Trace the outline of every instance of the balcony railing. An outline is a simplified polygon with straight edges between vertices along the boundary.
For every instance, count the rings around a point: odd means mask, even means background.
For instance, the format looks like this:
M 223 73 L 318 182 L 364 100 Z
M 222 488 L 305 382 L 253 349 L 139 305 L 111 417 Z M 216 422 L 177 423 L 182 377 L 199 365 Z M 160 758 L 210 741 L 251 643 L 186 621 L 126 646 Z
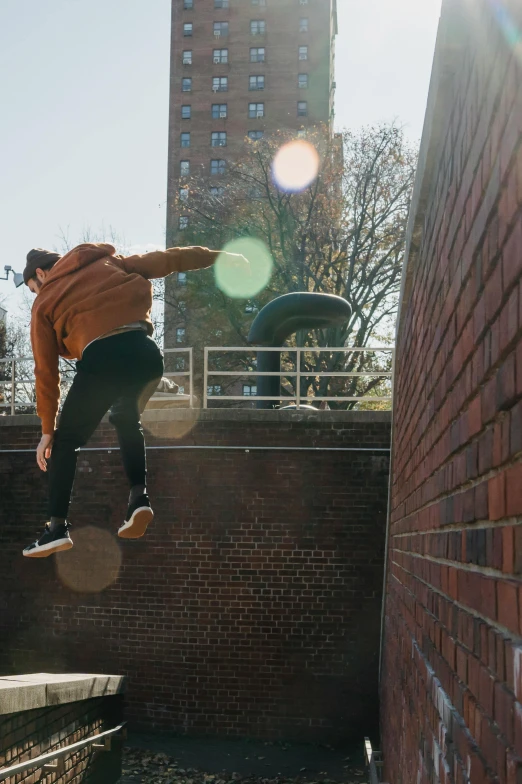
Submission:
M 203 373 L 198 374 L 203 383 L 202 408 L 226 407 L 231 408 L 250 407 L 260 400 L 281 406 L 294 405 L 298 408 L 307 405 L 335 403 L 335 407 L 361 407 L 391 409 L 393 396 L 392 381 L 394 347 L 361 348 L 357 347 L 205 347 Z M 0 359 L 0 412 L 13 414 L 36 410 L 34 364 L 32 356 L 13 359 Z M 183 406 L 193 408 L 195 403 L 193 347 L 164 348 L 165 362 L 164 377 L 175 381 L 180 387 L 178 394 L 156 391 L 150 400 L 151 407 Z M 257 357 L 259 352 L 280 352 L 281 371 L 263 372 L 257 369 Z M 62 403 L 71 385 L 75 372 L 75 362 L 60 360 Z M 279 377 L 278 393 L 271 396 L 257 395 L 257 378 L 268 377 Z
M 281 404 L 294 404 L 297 408 L 314 403 L 365 403 L 383 404 L 387 408 L 392 408 L 392 371 L 395 349 L 391 347 L 362 348 L 357 347 L 206 347 L 204 351 L 204 391 L 203 408 L 210 408 L 209 403 L 215 401 L 263 401 Z M 256 368 L 258 352 L 281 352 L 281 365 L 293 355 L 293 360 L 285 362 L 294 366 L 275 372 L 261 372 Z M 274 396 L 261 396 L 257 394 L 257 382 L 258 377 L 280 377 L 280 394 Z M 374 380 L 370 387 L 381 385 L 388 394 L 373 395 L 363 391 L 359 394 L 341 394 L 348 388 L 357 386 L 356 378 Z M 361 354 L 378 356 L 381 352 L 387 355 L 386 370 L 375 368 L 356 369 L 364 358 Z M 235 394 L 234 383 L 230 394 L 223 393 L 223 384 L 215 384 L 217 379 L 230 379 L 240 383 L 245 379 L 250 390 L 248 394 Z M 320 385 L 317 381 L 326 379 L 343 379 L 337 385 L 340 389 L 338 394 L 318 394 L 314 388 Z M 240 369 L 230 370 L 229 365 L 234 363 L 234 355 L 246 355 L 247 360 Z M 318 355 L 318 367 L 303 368 L 303 360 L 313 354 Z M 335 366 L 343 365 L 349 369 L 337 370 L 324 370 L 321 366 L 321 360 Z M 216 359 L 228 368 L 216 367 Z M 216 392 L 216 386 L 221 390 Z
M 0 359 L 0 412 L 7 411 L 12 415 L 35 408 L 36 404 L 34 368 L 34 361 L 32 357 L 22 357 L 14 359 Z M 162 375 L 177 382 L 183 391 L 176 395 L 157 392 L 152 396 L 151 401 L 158 401 L 175 400 L 176 404 L 183 404 L 191 408 L 194 403 L 193 386 L 193 351 L 192 347 L 164 349 L 166 371 Z M 62 404 L 72 383 L 75 372 L 75 363 L 60 359 L 61 391 L 61 400 Z M 180 360 L 179 367 L 174 367 L 173 359 Z M 188 386 L 185 390 L 185 380 Z

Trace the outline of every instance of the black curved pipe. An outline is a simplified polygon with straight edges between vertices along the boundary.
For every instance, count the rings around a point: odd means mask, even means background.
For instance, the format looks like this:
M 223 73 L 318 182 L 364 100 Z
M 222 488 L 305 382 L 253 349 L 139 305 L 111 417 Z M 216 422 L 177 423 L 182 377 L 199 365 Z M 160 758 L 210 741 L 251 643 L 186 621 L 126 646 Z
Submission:
M 285 340 L 297 331 L 303 329 L 307 330 L 324 328 L 348 322 L 351 314 L 351 308 L 347 301 L 335 295 L 304 292 L 283 295 L 268 303 L 259 313 L 253 323 L 248 338 L 250 344 L 264 346 L 282 346 Z M 280 395 L 280 377 L 257 376 L 257 394 L 264 397 L 276 397 Z M 257 367 L 260 372 L 280 372 L 280 352 L 263 352 L 257 354 Z M 275 401 L 258 401 L 255 407 L 260 409 L 275 408 Z

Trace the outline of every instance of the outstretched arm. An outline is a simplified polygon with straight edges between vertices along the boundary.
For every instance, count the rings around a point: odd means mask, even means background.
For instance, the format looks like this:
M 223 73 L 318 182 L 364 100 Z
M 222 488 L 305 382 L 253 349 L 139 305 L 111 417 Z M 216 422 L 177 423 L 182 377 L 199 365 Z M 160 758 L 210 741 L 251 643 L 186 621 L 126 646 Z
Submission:
M 127 273 L 137 273 L 148 279 L 165 277 L 174 272 L 182 272 L 207 268 L 213 265 L 220 252 L 201 247 L 170 248 L 164 251 L 155 251 L 144 254 L 127 257 L 118 257 L 118 261 Z

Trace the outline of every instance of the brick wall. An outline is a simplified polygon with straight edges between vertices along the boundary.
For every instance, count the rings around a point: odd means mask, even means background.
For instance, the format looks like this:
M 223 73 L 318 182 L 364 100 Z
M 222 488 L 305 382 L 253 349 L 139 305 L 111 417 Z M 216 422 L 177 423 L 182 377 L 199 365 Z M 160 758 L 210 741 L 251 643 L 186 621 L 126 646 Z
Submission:
M 54 697 L 55 703 L 36 708 L 16 710 L 24 704 L 39 702 L 37 691 L 41 692 L 45 675 L 41 675 L 41 682 L 36 682 L 37 676 L 21 676 L 21 681 L 0 679 L 0 771 L 91 737 L 122 724 L 123 695 L 102 696 L 76 701 L 67 701 L 67 696 L 62 693 L 60 701 Z M 48 768 L 32 768 L 11 776 L 6 780 L 11 784 L 32 784 L 45 778 L 45 782 L 91 782 L 95 784 L 114 784 L 121 778 L 121 738 L 114 734 L 109 750 L 101 750 L 89 745 L 68 754 L 62 758 L 63 767 L 55 771 Z M 6 702 L 4 698 L 6 690 L 9 692 L 10 711 L 5 713 Z M 32 679 L 31 683 L 23 679 Z
M 0 668 L 5 672 L 34 669 L 114 671 L 128 676 L 127 715 L 134 726 L 197 734 L 282 738 L 334 742 L 372 728 L 377 716 L 377 676 L 390 421 L 388 413 L 232 411 L 201 411 L 192 422 L 189 412 L 156 412 L 147 415 L 149 483 L 157 520 L 143 541 L 123 542 L 114 536 L 125 510 L 126 489 L 118 452 L 102 448 L 116 444 L 111 426 L 103 424 L 90 445 L 101 450 L 81 453 L 71 516 L 75 548 L 50 560 L 26 561 L 19 553 L 40 527 L 46 477 L 36 468 L 33 451 L 38 438 L 37 425 L 6 424 L 0 427 L 0 450 L 25 448 L 31 451 L 0 452 L 0 632 L 7 643 L 0 648 Z M 230 449 L 234 447 L 289 446 L 288 451 Z M 210 446 L 206 449 L 171 449 L 180 446 Z M 323 451 L 327 447 L 357 451 Z
M 519 1 L 444 0 L 412 215 L 399 328 L 393 440 L 393 456 L 381 714 L 387 780 L 394 784 L 437 782 L 519 784 L 522 780 L 522 301 L 522 61 L 520 54 L 522 7 Z

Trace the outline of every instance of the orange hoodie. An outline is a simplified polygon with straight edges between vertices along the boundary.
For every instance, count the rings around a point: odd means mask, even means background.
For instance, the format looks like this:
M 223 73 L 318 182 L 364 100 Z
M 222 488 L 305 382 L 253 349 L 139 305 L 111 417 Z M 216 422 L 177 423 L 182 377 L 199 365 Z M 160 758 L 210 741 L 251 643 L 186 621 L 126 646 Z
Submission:
M 66 254 L 52 267 L 34 302 L 31 319 L 31 341 L 35 364 L 37 412 L 42 421 L 42 432 L 49 435 L 54 432 L 60 396 L 59 356 L 69 359 L 80 359 L 84 348 L 93 340 L 125 324 L 141 321 L 147 322 L 149 335 L 153 332 L 150 314 L 152 303 L 152 286 L 149 279 L 164 277 L 174 272 L 202 269 L 211 266 L 220 252 L 200 247 L 175 248 L 128 257 L 116 256 L 114 247 L 108 244 L 95 244 L 87 243 L 78 246 Z

